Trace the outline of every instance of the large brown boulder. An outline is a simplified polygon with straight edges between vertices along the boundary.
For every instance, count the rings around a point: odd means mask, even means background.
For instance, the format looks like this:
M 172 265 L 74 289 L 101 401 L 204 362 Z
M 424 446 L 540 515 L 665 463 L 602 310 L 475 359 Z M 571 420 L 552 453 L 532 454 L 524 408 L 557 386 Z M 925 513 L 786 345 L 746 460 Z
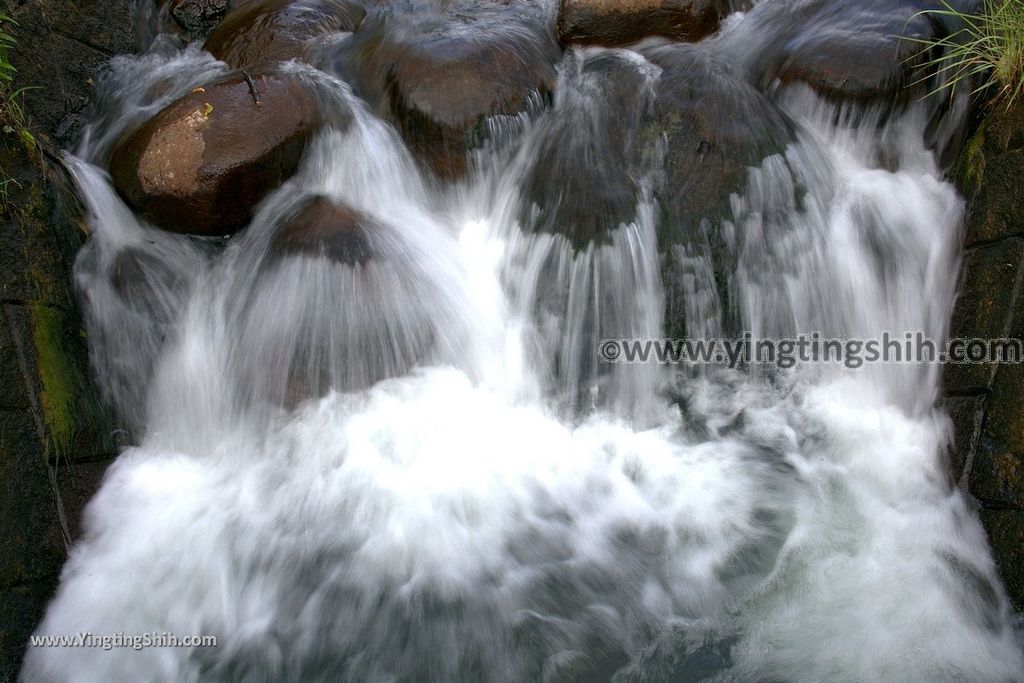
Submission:
M 320 121 L 315 96 L 295 79 L 281 75 L 259 75 L 250 80 L 240 76 L 196 90 L 168 106 L 131 135 L 118 142 L 112 154 L 111 171 L 115 187 L 130 204 L 154 223 L 174 232 L 204 235 L 228 235 L 247 224 L 257 203 L 296 171 L 307 142 Z
M 561 0 L 558 22 L 558 36 L 562 44 L 578 43 L 614 46 L 632 43 L 649 36 L 658 36 L 687 41 L 697 41 L 717 31 L 721 19 L 730 11 L 730 0 Z
M 251 0 L 231 12 L 210 35 L 203 47 L 217 58 L 238 69 L 250 69 L 259 65 L 305 57 L 310 40 L 330 33 L 356 30 L 366 14 L 361 6 L 342 0 Z
M 561 52 L 552 33 L 544 25 L 509 9 L 499 8 L 481 17 L 438 16 L 430 13 L 380 14 L 365 19 L 352 48 L 351 76 L 362 96 L 383 116 L 394 122 L 414 154 L 441 177 L 450 179 L 460 177 L 466 169 L 468 152 L 486 139 L 484 120 L 493 115 L 519 115 L 549 96 L 556 78 L 555 64 Z

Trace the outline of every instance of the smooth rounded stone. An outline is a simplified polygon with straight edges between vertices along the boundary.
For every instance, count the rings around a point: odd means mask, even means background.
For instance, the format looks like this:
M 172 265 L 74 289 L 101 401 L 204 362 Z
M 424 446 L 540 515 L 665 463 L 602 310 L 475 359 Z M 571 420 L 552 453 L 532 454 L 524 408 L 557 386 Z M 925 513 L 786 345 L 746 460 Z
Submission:
M 946 8 L 937 0 L 800 0 L 796 2 L 762 2 L 748 13 L 734 38 L 744 45 L 755 82 L 765 88 L 776 82 L 784 84 L 802 81 L 824 96 L 846 100 L 915 100 L 931 92 L 935 87 L 930 78 L 935 69 L 928 64 L 933 55 L 927 44 L 921 42 L 944 38 L 960 28 L 953 19 L 921 11 Z M 951 4 L 970 11 L 974 0 L 956 0 Z
M 296 200 L 276 217 L 271 233 L 252 232 L 244 236 L 266 246 L 249 252 L 255 258 L 242 268 L 254 276 L 238 286 L 228 316 L 239 329 L 232 355 L 243 398 L 291 408 L 308 399 L 322 397 L 330 390 L 359 391 L 387 378 L 403 376 L 421 361 L 427 362 L 439 336 L 436 302 L 436 284 L 420 274 L 401 248 L 394 250 L 393 227 L 326 195 L 307 195 Z
M 591 243 L 606 243 L 612 230 L 635 219 L 640 190 L 638 179 L 643 175 L 639 156 L 638 141 L 641 119 L 648 103 L 649 77 L 639 60 L 620 51 L 571 51 L 563 63 L 559 99 L 534 128 L 536 137 L 525 147 L 530 151 L 529 170 L 523 184 L 525 214 L 521 221 L 524 229 L 562 235 L 579 251 Z
M 365 16 L 365 11 L 361 6 L 345 0 L 251 0 L 230 13 L 210 35 L 204 46 L 213 56 L 237 69 L 247 69 L 275 62 L 305 58 L 310 41 L 330 33 L 356 31 Z
M 155 224 L 173 232 L 202 235 L 229 235 L 247 224 L 257 203 L 296 171 L 307 142 L 320 123 L 316 97 L 297 80 L 286 75 L 258 75 L 249 80 L 241 76 L 200 88 L 176 101 L 115 145 L 111 161 L 111 172 L 116 190 L 136 209 Z
M 728 14 L 731 8 L 729 0 L 561 0 L 558 21 L 558 38 L 563 45 L 575 43 L 615 46 L 629 44 L 650 36 L 659 36 L 677 40 L 695 42 L 717 31 L 722 18 Z
M 785 228 L 785 217 L 798 206 L 798 187 L 784 155 L 789 144 L 795 140 L 795 124 L 766 96 L 704 50 L 689 45 L 648 46 L 643 54 L 663 70 L 657 82 L 653 115 L 643 134 L 650 155 L 663 149 L 663 172 L 654 192 L 660 211 L 658 230 L 659 250 L 666 255 L 663 272 L 667 313 L 666 328 L 670 335 L 683 335 L 688 310 L 697 294 L 692 288 L 709 292 L 713 286 L 722 309 L 700 314 L 723 315 L 732 311 L 728 282 L 743 246 L 742 217 L 734 215 L 733 198 L 749 195 L 751 172 L 773 156 L 776 176 L 765 180 L 780 186 L 750 200 L 765 222 L 764 235 Z M 757 249 L 768 260 L 770 244 Z M 724 223 L 731 222 L 738 234 L 730 235 Z
M 368 16 L 350 46 L 347 69 L 359 92 L 379 114 L 395 123 L 414 155 L 443 179 L 456 179 L 466 171 L 468 153 L 487 138 L 485 121 L 489 116 L 522 114 L 549 97 L 556 77 L 555 64 L 561 52 L 549 27 L 521 7 L 496 5 L 475 11 L 442 13 L 431 11 L 407 12 L 378 12 Z
M 743 194 L 748 182 L 748 169 L 760 165 L 768 156 L 782 154 L 795 138 L 795 126 L 781 110 L 759 91 L 733 73 L 729 66 L 700 50 L 682 45 L 646 49 L 645 56 L 664 70 L 657 82 L 653 117 L 645 133 L 647 145 L 655 144 L 660 138 L 665 141 L 664 186 L 656 192 L 663 211 L 662 240 L 674 244 L 690 238 L 703 220 L 715 220 L 731 216 L 730 197 L 734 194 Z
M 286 222 L 275 234 L 271 243 L 271 258 L 287 255 L 301 255 L 315 257 L 325 257 L 345 265 L 366 265 L 372 256 L 371 246 L 367 238 L 367 230 L 373 228 L 365 216 L 349 207 L 338 204 L 323 196 L 316 196 L 302 203 Z

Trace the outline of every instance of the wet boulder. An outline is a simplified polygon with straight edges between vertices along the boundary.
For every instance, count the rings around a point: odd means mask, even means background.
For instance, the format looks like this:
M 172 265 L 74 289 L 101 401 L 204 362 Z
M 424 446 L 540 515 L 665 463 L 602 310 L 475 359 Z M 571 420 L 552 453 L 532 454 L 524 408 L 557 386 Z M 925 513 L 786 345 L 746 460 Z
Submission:
M 380 13 L 368 18 L 354 37 L 348 68 L 359 92 L 382 116 L 394 122 L 416 157 L 443 179 L 457 179 L 467 170 L 467 154 L 487 139 L 486 120 L 490 116 L 522 114 L 549 97 L 554 84 L 560 50 L 551 31 L 535 18 L 506 6 L 496 6 L 485 12 L 467 15 L 442 15 L 432 12 Z
M 645 56 L 664 70 L 657 82 L 653 114 L 645 132 L 645 143 L 652 148 L 660 142 L 664 144 L 664 180 L 656 193 L 663 212 L 661 236 L 666 243 L 676 244 L 692 237 L 702 221 L 715 221 L 732 217 L 731 196 L 745 193 L 750 169 L 761 165 L 767 157 L 783 154 L 795 137 L 795 126 L 779 108 L 755 88 L 738 77 L 730 67 L 704 52 L 685 46 L 648 49 Z
M 272 240 L 270 253 L 272 259 L 288 256 L 324 257 L 344 265 L 366 265 L 371 258 L 372 252 L 367 233 L 373 227 L 368 218 L 357 211 L 322 196 L 317 196 L 304 201 L 275 234 Z
M 247 78 L 239 76 L 198 89 L 170 105 L 114 147 L 110 164 L 115 187 L 128 203 L 154 223 L 170 231 L 202 235 L 223 235 L 233 233 L 247 224 L 257 203 L 296 171 L 307 142 L 319 124 L 317 101 L 305 85 L 288 76 L 268 74 Z
M 650 36 L 659 36 L 684 41 L 695 42 L 715 32 L 721 20 L 730 10 L 730 0 L 561 0 L 558 21 L 558 36 L 562 45 L 576 43 L 615 46 L 629 44 Z
M 663 70 L 657 82 L 653 111 L 643 133 L 647 154 L 661 156 L 662 173 L 653 190 L 659 207 L 658 230 L 659 249 L 665 256 L 663 273 L 667 309 L 666 332 L 682 335 L 688 318 L 692 324 L 694 316 L 721 319 L 733 310 L 729 281 L 743 252 L 762 254 L 771 269 L 771 252 L 787 224 L 787 217 L 798 208 L 800 188 L 786 158 L 787 147 L 796 139 L 796 127 L 784 113 L 757 89 L 705 51 L 687 45 L 648 47 L 644 55 Z M 755 238 L 748 238 L 743 225 L 748 218 L 761 222 Z M 755 173 L 760 181 L 755 187 L 749 182 Z M 699 310 L 698 301 L 708 302 Z M 750 245 L 748 239 L 762 240 Z
M 606 244 L 612 231 L 635 220 L 640 194 L 640 179 L 644 175 L 638 146 L 641 123 L 652 94 L 653 67 L 624 52 L 612 51 L 573 50 L 567 55 L 563 64 L 558 96 L 553 106 L 538 123 L 524 146 L 525 165 L 529 168 L 523 183 L 525 214 L 520 221 L 525 230 L 563 235 L 578 252 L 591 243 Z
M 346 0 L 251 0 L 232 11 L 208 38 L 204 46 L 213 56 L 237 69 L 247 69 L 275 62 L 305 58 L 310 41 L 333 32 L 351 32 L 357 29 L 366 14 L 362 7 Z
M 953 18 L 926 11 L 947 9 L 939 0 L 805 0 L 794 3 L 764 2 L 747 14 L 739 30 L 730 38 L 744 43 L 755 82 L 764 87 L 777 83 L 803 82 L 827 97 L 843 100 L 915 100 L 931 92 L 935 84 L 929 82 L 936 69 L 929 63 L 937 56 L 927 43 L 947 37 L 961 28 Z M 969 11 L 975 3 L 971 0 L 953 0 L 952 6 Z
M 360 391 L 382 380 L 405 375 L 419 363 L 429 363 L 437 341 L 453 333 L 444 312 L 449 304 L 439 283 L 396 238 L 404 226 L 395 226 L 331 197 L 316 195 L 278 198 L 277 212 L 270 206 L 258 225 L 241 239 L 256 241 L 266 247 L 249 250 L 245 270 L 255 277 L 234 283 L 226 315 L 236 330 L 230 357 L 243 399 L 291 408 L 305 400 L 324 396 L 329 391 Z

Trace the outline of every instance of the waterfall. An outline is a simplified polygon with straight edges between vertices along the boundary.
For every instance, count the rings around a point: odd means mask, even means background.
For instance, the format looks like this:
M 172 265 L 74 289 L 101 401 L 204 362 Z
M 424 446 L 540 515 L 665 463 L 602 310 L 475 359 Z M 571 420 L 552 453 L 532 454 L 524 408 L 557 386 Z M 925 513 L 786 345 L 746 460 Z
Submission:
M 99 86 L 103 103 L 68 162 L 86 205 L 91 235 L 76 264 L 95 370 L 137 441 L 111 465 L 38 634 L 213 634 L 215 648 L 31 648 L 22 674 L 25 681 L 708 681 L 1021 681 L 1024 655 L 979 522 L 945 474 L 952 423 L 939 407 L 939 371 L 934 365 L 801 365 L 788 371 L 600 363 L 597 344 L 606 338 L 656 338 L 670 333 L 662 312 L 676 309 L 683 332 L 698 338 L 743 330 L 763 339 L 815 332 L 834 338 L 875 338 L 883 331 L 945 337 L 955 295 L 963 205 L 924 134 L 934 114 L 927 103 L 857 115 L 797 84 L 777 93 L 779 146 L 745 169 L 745 191 L 730 197 L 729 214 L 691 240 L 665 244 L 665 211 L 703 201 L 698 189 L 671 186 L 671 138 L 648 135 L 657 90 L 681 72 L 724 64 L 721 88 L 768 130 L 726 67 L 740 71 L 748 38 L 739 15 L 722 36 L 694 48 L 572 49 L 560 64 L 554 101 L 519 117 L 494 118 L 491 137 L 463 181 L 442 185 L 422 172 L 395 129 L 381 119 L 337 76 L 292 62 L 283 67 L 315 91 L 328 120 L 306 150 L 299 172 L 261 203 L 246 231 L 226 241 L 170 234 L 145 223 L 116 193 L 105 170 L 112 142 L 147 116 L 224 69 L 207 54 L 156 42 L 143 57 L 119 57 Z M 302 250 L 304 212 L 344 207 L 345 238 L 319 251 Z M 587 190 L 604 216 L 627 206 L 609 226 L 566 225 L 574 192 Z M 628 82 L 624 95 L 607 86 L 608 73 Z M 594 166 L 562 164 L 562 158 L 601 160 Z

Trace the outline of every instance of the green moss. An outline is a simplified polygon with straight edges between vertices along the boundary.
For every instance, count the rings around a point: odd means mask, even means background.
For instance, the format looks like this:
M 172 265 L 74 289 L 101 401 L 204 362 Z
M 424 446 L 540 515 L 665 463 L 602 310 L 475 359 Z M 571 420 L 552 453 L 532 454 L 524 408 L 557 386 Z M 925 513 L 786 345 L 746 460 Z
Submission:
M 986 158 L 984 152 L 986 137 L 986 129 L 983 124 L 967 144 L 964 150 L 962 160 L 962 173 L 963 189 L 971 193 L 977 192 L 981 187 L 984 180 L 986 165 Z
M 41 385 L 41 408 L 43 421 L 48 433 L 50 458 L 65 458 L 69 456 L 76 430 L 77 377 L 78 373 L 65 348 L 63 332 L 64 317 L 62 312 L 37 302 L 30 307 L 34 343 L 36 351 L 38 372 Z

